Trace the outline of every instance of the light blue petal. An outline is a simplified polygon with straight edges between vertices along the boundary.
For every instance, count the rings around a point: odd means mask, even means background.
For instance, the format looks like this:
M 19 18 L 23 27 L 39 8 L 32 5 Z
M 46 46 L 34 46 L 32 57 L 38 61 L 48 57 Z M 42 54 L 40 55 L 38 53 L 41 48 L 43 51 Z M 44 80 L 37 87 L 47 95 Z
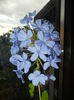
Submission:
M 37 52 L 36 48 L 34 47 L 28 47 L 28 50 L 33 53 Z
M 37 25 L 34 23 L 31 24 L 33 29 L 37 28 Z
M 34 53 L 31 57 L 31 59 L 30 57 L 31 61 L 35 61 L 38 57 L 38 53 Z
M 25 22 L 24 18 L 20 20 L 21 25 L 22 24 L 25 24 Z
M 31 30 L 28 30 L 27 37 L 29 38 L 33 37 L 31 36 L 33 35 Z
M 27 38 L 27 36 L 24 30 L 21 30 L 18 35 L 18 40 L 21 41 L 25 41 Z
M 35 43 L 35 45 L 41 46 L 43 43 L 44 45 L 43 41 L 39 40 L 36 40 Z
M 35 44 L 35 47 L 37 51 L 40 50 L 40 46 L 37 44 Z
M 25 24 L 25 23 L 27 20 L 27 15 L 24 15 L 26 16 L 22 19 L 20 21 L 21 24 Z
M 39 20 L 36 20 L 36 23 L 39 28 L 41 25 L 41 19 L 37 19 Z
M 48 80 L 48 77 L 44 75 L 45 82 L 46 81 Z
M 61 51 L 62 50 L 57 49 L 58 50 L 54 50 L 58 57 L 59 55 L 60 57 Z
M 45 81 L 43 77 L 39 77 L 39 82 L 43 85 L 45 85 Z
M 57 78 L 53 75 L 50 75 L 49 78 L 50 80 L 55 81 L 56 79 Z
M 51 34 L 51 39 L 52 39 L 56 40 L 57 38 L 57 40 L 60 39 L 59 34 L 60 33 L 56 31 L 52 31 L 54 32 Z
M 21 48 L 29 46 L 31 44 L 31 40 L 29 38 L 28 40 L 21 42 L 20 47 Z
M 39 76 L 40 75 L 40 71 L 34 71 L 35 76 Z
M 30 74 L 29 74 L 28 78 L 30 81 L 35 79 L 35 75 L 32 73 Z
M 11 49 L 11 54 L 14 55 L 17 53 L 18 53 L 19 49 L 18 46 L 12 46 Z
M 20 55 L 16 54 L 15 57 L 17 60 L 22 61 L 23 61 L 23 59 Z
M 43 69 L 46 70 L 47 70 L 48 67 L 50 67 L 50 62 L 45 62 L 47 63 L 44 63 Z
M 56 56 L 55 56 L 54 60 L 56 63 L 61 62 L 61 59 Z
M 39 78 L 39 82 L 43 85 L 45 85 L 45 81 L 49 80 L 48 79 L 48 77 L 43 74 L 41 74 Z
M 21 72 L 23 71 L 17 70 L 13 70 L 14 73 L 15 71 L 18 78 L 22 78 L 23 73 Z
M 61 53 L 60 45 L 55 45 L 53 49 L 57 55 L 58 57 Z
M 24 60 L 23 62 L 20 62 L 19 70 L 20 68 L 20 70 L 24 69 L 25 65 L 25 64 Z
M 23 74 L 24 73 L 20 70 L 13 70 L 13 72 L 16 72 L 17 77 L 21 79 L 21 80 L 24 85 L 25 82 L 22 76 Z
M 48 47 L 53 48 L 53 47 L 55 44 L 55 42 L 53 41 L 47 41 L 46 44 Z
M 54 69 L 59 69 L 58 64 L 57 66 L 56 61 L 55 63 L 53 59 L 51 62 L 51 67 L 56 68 Z
M 31 64 L 28 60 L 27 62 L 26 60 L 24 68 L 24 73 L 28 73 L 30 66 L 31 68 Z
M 43 33 L 44 32 L 40 31 L 38 33 L 38 38 L 43 41 L 44 37 L 43 38 Z
M 23 52 L 22 56 L 24 61 L 26 60 L 28 56 L 27 55 L 27 54 Z
M 33 81 L 32 79 L 32 82 L 34 86 L 38 86 L 39 80 L 38 76 L 37 79 L 36 77 Z
M 17 73 L 17 77 L 20 78 L 22 78 L 22 75 Z
M 21 64 L 18 60 L 17 62 L 17 69 L 20 70 L 21 70 Z
M 36 10 L 31 13 L 29 13 L 29 16 L 34 17 L 36 14 Z
M 29 47 L 30 43 L 31 45 L 31 39 L 26 40 L 28 41 L 25 41 Z
M 45 45 L 43 44 L 40 51 L 42 54 L 51 54 L 51 50 Z
M 53 24 L 49 24 L 49 32 L 52 33 L 53 32 L 54 28 Z
M 17 59 L 13 56 L 11 56 L 9 60 L 12 64 L 16 66 L 17 64 Z
M 31 62 L 27 60 L 26 63 L 27 68 L 30 68 L 31 66 Z
M 24 68 L 24 72 L 25 74 L 28 73 L 29 70 L 30 69 L 25 66 Z
M 46 41 L 50 39 L 51 37 L 51 36 L 48 32 L 44 34 L 44 38 Z
M 25 21 L 27 24 L 31 22 L 32 21 L 32 17 L 28 16 L 30 17 L 27 17 L 27 19 Z
M 27 42 L 26 41 L 23 41 L 22 43 L 21 41 L 20 48 L 26 47 L 27 46 Z
M 46 75 L 42 74 L 39 76 L 43 77 L 43 78 L 46 82 L 48 79 L 48 77 Z
M 47 58 L 44 54 L 40 53 L 39 56 L 44 62 L 47 61 Z
M 41 30 L 44 32 L 49 32 L 49 26 L 47 24 L 43 24 Z
M 32 21 L 32 17 L 27 15 L 21 20 L 20 19 L 21 24 L 25 24 L 26 23 L 27 24 Z

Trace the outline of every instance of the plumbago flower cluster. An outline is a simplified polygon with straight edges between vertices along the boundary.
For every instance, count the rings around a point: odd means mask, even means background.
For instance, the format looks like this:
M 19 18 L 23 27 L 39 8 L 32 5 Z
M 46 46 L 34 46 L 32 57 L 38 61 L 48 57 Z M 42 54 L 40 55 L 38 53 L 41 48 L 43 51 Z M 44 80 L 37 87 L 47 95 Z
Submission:
M 11 34 L 10 35 L 10 40 L 13 45 L 12 46 L 10 52 L 11 50 L 11 54 L 10 61 L 11 63 L 16 66 L 16 69 L 12 71 L 16 72 L 17 76 L 17 77 L 21 79 L 22 83 L 25 83 L 25 81 L 23 77 L 23 74 L 27 74 L 32 66 L 34 69 L 32 73 L 29 73 L 28 78 L 28 79 L 33 82 L 31 83 L 35 86 L 38 86 L 40 84 L 45 85 L 46 81 L 52 80 L 55 81 L 56 79 L 54 75 L 47 75 L 47 73 L 46 73 L 49 68 L 52 67 L 55 69 L 57 69 L 59 68 L 58 63 L 61 61 L 59 57 L 61 53 L 60 44 L 59 32 L 55 31 L 55 29 L 53 25 L 49 22 L 45 20 L 41 19 L 37 19 L 34 23 L 34 16 L 36 15 L 36 11 L 32 12 L 34 13 L 30 13 L 23 18 L 20 22 L 25 25 L 24 26 L 23 28 L 15 28 L 13 33 Z

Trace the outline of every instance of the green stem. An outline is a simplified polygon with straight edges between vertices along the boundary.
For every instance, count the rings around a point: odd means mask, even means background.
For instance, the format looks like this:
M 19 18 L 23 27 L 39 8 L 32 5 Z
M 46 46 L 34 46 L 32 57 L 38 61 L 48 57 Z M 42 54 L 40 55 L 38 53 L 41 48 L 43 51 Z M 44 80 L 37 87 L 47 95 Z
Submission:
M 41 62 L 40 57 L 38 60 L 41 66 L 42 66 L 42 60 Z
M 40 87 L 40 83 L 38 86 L 39 95 L 39 99 L 41 100 L 41 94 Z

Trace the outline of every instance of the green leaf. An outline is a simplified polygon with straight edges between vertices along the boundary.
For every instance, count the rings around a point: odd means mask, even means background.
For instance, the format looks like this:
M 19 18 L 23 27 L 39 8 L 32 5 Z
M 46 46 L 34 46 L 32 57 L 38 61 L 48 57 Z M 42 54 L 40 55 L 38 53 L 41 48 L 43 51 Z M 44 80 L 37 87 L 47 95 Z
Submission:
M 34 95 L 33 91 L 29 90 L 30 96 L 33 97 Z
M 48 92 L 46 90 L 42 92 L 42 99 L 40 100 L 48 100 Z
M 29 92 L 31 97 L 35 96 L 34 95 L 34 88 L 35 88 L 33 84 L 31 82 L 29 85 Z

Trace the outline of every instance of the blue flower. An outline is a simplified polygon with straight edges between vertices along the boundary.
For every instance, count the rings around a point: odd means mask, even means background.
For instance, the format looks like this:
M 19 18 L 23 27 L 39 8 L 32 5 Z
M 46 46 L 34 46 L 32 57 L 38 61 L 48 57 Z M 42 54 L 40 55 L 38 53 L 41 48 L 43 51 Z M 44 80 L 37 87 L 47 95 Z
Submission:
M 18 40 L 21 42 L 20 47 L 22 48 L 30 45 L 31 43 L 32 31 L 30 30 L 29 29 L 27 33 L 23 30 L 21 30 L 18 35 Z
M 43 85 L 45 85 L 45 81 L 47 81 L 48 77 L 46 75 L 42 74 L 40 74 L 40 71 L 36 71 L 33 73 L 29 74 L 28 78 L 31 82 L 32 80 L 32 82 L 34 86 L 38 86 L 39 82 L 40 83 Z
M 55 57 L 49 56 L 47 60 L 48 61 L 44 63 L 43 69 L 46 70 L 47 70 L 48 67 L 52 67 L 56 69 L 60 68 L 59 67 L 57 64 L 58 62 L 62 62 L 61 61 L 59 57 L 58 59 L 56 55 Z
M 59 33 L 60 32 L 54 31 L 52 33 L 48 32 L 44 34 L 44 35 L 47 40 L 59 41 L 60 40 Z
M 51 33 L 51 39 L 55 41 L 59 41 L 60 40 L 59 33 L 60 32 L 54 31 Z
M 15 71 L 17 76 L 20 80 L 21 78 L 21 80 L 24 85 L 25 82 L 22 76 L 24 73 L 23 71 L 19 70 L 13 70 L 14 73 Z
M 31 22 L 32 21 L 32 17 L 29 16 L 28 18 L 28 15 L 27 15 L 22 19 L 21 18 L 20 23 L 23 24 L 27 23 L 27 24 Z
M 17 52 L 18 54 L 19 48 L 18 46 L 14 46 L 14 44 L 11 48 L 10 53 L 11 51 L 11 55 L 15 55 Z
M 13 34 L 10 34 L 10 42 L 14 44 L 17 43 L 18 43 L 18 39 L 17 36 L 20 31 L 20 29 L 19 28 L 15 28 Z
M 29 70 L 31 66 L 31 64 L 29 60 L 27 60 L 27 54 L 25 53 L 23 53 L 22 58 L 22 62 L 21 60 L 19 65 L 18 68 L 19 69 L 21 70 L 24 69 L 24 73 L 27 73 Z
M 49 78 L 49 80 L 55 81 L 56 79 L 57 78 L 53 75 L 50 75 Z
M 28 50 L 33 53 L 34 53 L 31 57 L 31 61 L 35 61 L 39 56 L 44 62 L 47 60 L 47 57 L 44 55 L 50 53 L 50 51 L 44 44 L 40 45 L 35 44 L 33 47 L 29 47 Z
M 54 28 L 53 24 L 49 23 L 49 32 L 51 35 L 54 30 Z
M 31 13 L 29 13 L 29 16 L 32 17 L 32 18 L 36 16 L 36 10 L 35 10 Z
M 25 24 L 25 22 L 28 26 L 31 21 L 32 21 L 36 14 L 36 11 L 35 11 L 31 13 L 28 14 L 30 15 L 26 15 L 23 19 L 20 20 L 21 24 Z
M 36 22 L 31 24 L 33 28 L 34 29 L 38 31 L 48 32 L 49 30 L 49 26 L 48 22 L 42 21 L 41 19 L 37 19 L 39 20 L 36 20 Z
M 44 36 L 47 34 L 45 34 L 41 31 L 39 31 L 38 34 L 38 38 L 49 47 L 52 48 L 53 48 L 54 44 L 55 46 L 55 41 L 49 39 L 51 38 L 49 37 Z
M 60 55 L 62 51 L 61 52 L 61 47 L 59 43 L 58 43 L 54 45 L 53 49 L 57 56 L 61 56 Z
M 23 52 L 22 56 L 18 55 L 15 55 L 10 58 L 10 62 L 14 65 L 16 65 L 18 70 L 23 70 L 24 68 L 24 73 L 27 73 L 28 72 L 30 67 L 31 67 L 31 64 L 29 60 L 27 60 L 27 54 Z
M 12 55 L 9 60 L 14 65 L 17 66 L 17 63 L 18 63 L 18 59 L 17 59 L 20 56 L 16 54 L 16 55 Z M 18 57 L 17 56 L 18 56 Z

